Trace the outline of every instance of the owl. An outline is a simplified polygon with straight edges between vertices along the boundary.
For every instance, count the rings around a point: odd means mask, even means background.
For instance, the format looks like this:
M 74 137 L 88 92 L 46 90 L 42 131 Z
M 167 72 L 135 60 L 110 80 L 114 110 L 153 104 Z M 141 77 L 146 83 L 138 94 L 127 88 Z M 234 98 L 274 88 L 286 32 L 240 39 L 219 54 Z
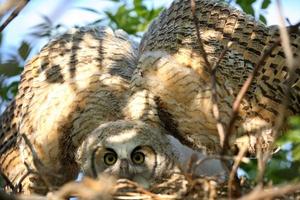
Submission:
M 215 119 L 212 112 L 213 105 L 212 96 L 211 75 L 205 63 L 205 57 L 199 46 L 189 0 L 176 0 L 155 19 L 144 35 L 139 45 L 133 41 L 122 31 L 115 31 L 102 27 L 85 27 L 73 30 L 54 39 L 35 57 L 27 63 L 22 74 L 17 96 L 0 118 L 0 156 L 1 170 L 15 185 L 21 182 L 22 193 L 44 193 L 75 178 L 81 169 L 89 176 L 100 174 L 112 174 L 118 177 L 134 180 L 146 187 L 173 171 L 178 171 L 177 163 L 183 162 L 185 155 L 181 153 L 181 144 L 197 152 L 204 150 L 211 153 L 218 153 L 221 147 Z M 214 0 L 196 0 L 196 15 L 198 19 L 199 28 L 208 60 L 212 66 L 218 63 L 216 70 L 216 92 L 220 114 L 220 123 L 226 126 L 231 118 L 233 101 L 247 77 L 251 73 L 265 51 L 274 43 L 279 34 L 278 30 L 267 27 L 240 11 Z M 292 81 L 291 96 L 291 104 L 287 110 L 287 116 L 300 113 L 298 67 L 296 71 L 297 79 L 289 80 L 283 51 L 280 44 L 264 62 L 241 104 L 229 146 L 233 150 L 235 146 L 239 146 L 239 139 L 244 137 L 249 150 L 255 153 L 257 142 L 261 137 L 266 146 L 274 140 L 273 129 L 278 110 L 283 103 L 287 80 Z M 290 34 L 294 56 L 299 56 L 300 49 L 299 34 Z M 226 51 L 223 58 L 218 60 L 229 42 L 232 46 Z M 179 143 L 173 142 L 169 136 L 174 137 Z M 40 165 L 33 155 L 39 158 Z

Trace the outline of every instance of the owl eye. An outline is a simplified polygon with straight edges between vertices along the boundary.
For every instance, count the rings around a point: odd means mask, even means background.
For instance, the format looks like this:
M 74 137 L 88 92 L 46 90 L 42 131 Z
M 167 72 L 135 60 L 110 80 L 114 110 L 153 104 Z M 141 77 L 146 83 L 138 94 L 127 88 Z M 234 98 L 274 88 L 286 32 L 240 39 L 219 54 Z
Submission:
M 104 162 L 105 164 L 110 166 L 111 165 L 115 164 L 117 160 L 117 155 L 115 153 L 109 152 L 105 154 L 104 157 Z
M 134 164 L 143 164 L 145 160 L 145 156 L 144 153 L 140 152 L 134 152 L 132 155 L 132 160 Z

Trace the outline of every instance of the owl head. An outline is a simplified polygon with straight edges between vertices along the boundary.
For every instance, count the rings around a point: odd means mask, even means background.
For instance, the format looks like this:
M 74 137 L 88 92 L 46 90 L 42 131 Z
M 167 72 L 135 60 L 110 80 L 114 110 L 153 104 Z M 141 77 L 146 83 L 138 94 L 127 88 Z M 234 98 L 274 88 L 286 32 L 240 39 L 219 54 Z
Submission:
M 149 125 L 139 121 L 130 121 L 120 120 L 113 122 L 109 122 L 101 125 L 92 132 L 81 145 L 77 152 L 77 160 L 86 176 L 87 175 L 92 177 L 95 172 L 99 174 L 108 174 L 116 176 L 119 178 L 126 178 L 137 182 L 145 187 L 149 187 L 153 183 L 173 172 L 178 170 L 175 164 L 176 156 L 166 135 L 160 128 Z

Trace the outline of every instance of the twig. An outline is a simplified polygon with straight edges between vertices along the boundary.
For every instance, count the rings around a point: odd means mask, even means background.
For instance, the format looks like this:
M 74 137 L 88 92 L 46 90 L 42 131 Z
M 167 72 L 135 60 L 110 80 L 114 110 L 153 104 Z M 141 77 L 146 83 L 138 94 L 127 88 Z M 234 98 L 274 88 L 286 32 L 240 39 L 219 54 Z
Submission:
M 209 63 L 207 54 L 203 46 L 202 38 L 201 38 L 200 34 L 200 30 L 198 22 L 198 19 L 195 12 L 196 8 L 194 7 L 196 7 L 195 0 L 191 0 L 191 8 L 193 19 L 195 26 L 196 30 L 196 34 L 198 42 L 199 47 L 202 54 L 203 54 L 203 58 L 205 62 L 205 67 L 207 70 L 207 71 L 211 73 L 212 69 L 211 64 Z
M 232 42 L 229 42 L 226 46 L 225 48 L 220 55 L 217 61 L 213 67 L 211 71 L 211 76 L 212 94 L 212 109 L 214 118 L 216 119 L 217 125 L 218 134 L 219 134 L 221 149 L 224 145 L 224 142 L 226 133 L 225 132 L 224 127 L 221 121 L 220 116 L 219 108 L 218 103 L 218 98 L 216 85 L 217 81 L 216 78 L 216 74 L 217 68 L 218 68 L 221 61 L 230 47 L 232 46 Z
M 27 4 L 30 0 L 23 0 L 19 2 L 19 6 L 18 4 L 15 9 L 2 25 L 0 27 L 0 32 L 2 32 L 11 21 L 16 17 L 17 17 L 20 12 Z
M 237 200 L 256 200 L 271 199 L 295 192 L 299 190 L 300 190 L 300 183 L 296 183 L 298 184 L 293 184 L 276 187 L 272 187 L 267 189 L 265 188 L 258 187 L 258 188 L 253 190 L 248 194 Z
M 261 147 L 262 141 L 261 143 L 262 137 L 259 137 L 258 140 L 257 147 L 257 151 L 256 156 L 258 160 L 257 169 L 258 167 L 258 172 L 256 178 L 257 184 L 261 186 L 263 186 L 263 179 L 265 171 L 266 163 L 269 157 L 269 151 L 268 151 L 264 154 L 262 150 L 262 145 Z
M 236 157 L 229 176 L 228 185 L 228 195 L 229 199 L 232 199 L 233 195 L 233 185 L 235 180 L 235 176 L 238 168 L 240 164 L 244 157 L 244 156 L 248 149 L 248 146 L 246 145 L 244 145 L 239 151 L 238 155 Z
M 195 26 L 197 39 L 199 48 L 203 58 L 205 62 L 205 66 L 204 67 L 210 74 L 212 102 L 212 110 L 213 116 L 215 119 L 217 123 L 216 125 L 220 140 L 220 144 L 222 148 L 223 147 L 225 136 L 226 135 L 224 130 L 225 130 L 220 118 L 220 114 L 218 104 L 218 98 L 216 84 L 217 80 L 216 79 L 216 71 L 219 65 L 219 64 L 225 55 L 232 43 L 230 41 L 226 46 L 224 50 L 223 50 L 214 66 L 211 66 L 210 62 L 208 60 L 208 56 L 204 48 L 203 43 L 200 32 L 199 24 L 198 23 L 198 19 L 196 15 L 196 8 L 195 0 L 191 0 L 191 8 L 193 19 Z
M 286 57 L 286 62 L 288 67 L 291 73 L 294 68 L 295 68 L 294 65 L 293 53 L 290 45 L 290 41 L 288 33 L 284 20 L 281 3 L 280 0 L 277 0 L 277 10 L 279 17 L 279 24 L 280 24 L 279 28 L 280 32 L 281 42 L 283 49 L 284 52 Z

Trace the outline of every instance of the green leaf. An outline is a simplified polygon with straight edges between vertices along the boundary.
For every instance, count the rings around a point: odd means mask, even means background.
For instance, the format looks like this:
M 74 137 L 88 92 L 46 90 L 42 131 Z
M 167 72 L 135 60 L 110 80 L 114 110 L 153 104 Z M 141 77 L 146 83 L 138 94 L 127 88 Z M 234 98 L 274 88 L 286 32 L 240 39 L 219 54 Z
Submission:
M 237 0 L 236 3 L 240 5 L 240 6 L 243 10 L 245 12 L 248 14 L 252 14 L 250 15 L 255 16 L 255 12 L 252 5 L 256 0 L 247 0 L 249 1 L 241 0 Z
M 267 24 L 266 18 L 262 15 L 260 13 L 259 18 L 259 20 L 265 24 Z
M 25 59 L 27 58 L 29 54 L 31 49 L 28 43 L 27 43 L 23 41 L 21 45 L 18 50 L 19 54 L 23 60 L 27 60 Z
M 19 63 L 13 62 L 9 63 L 0 64 L 0 74 L 10 77 L 18 75 L 22 72 L 23 68 L 22 69 L 19 65 Z
M 149 9 L 143 4 L 143 0 L 133 0 L 133 7 L 129 7 L 126 3 L 126 1 L 113 13 L 109 11 L 104 12 L 109 20 L 109 25 L 114 29 L 122 29 L 129 34 L 132 34 L 138 36 L 139 32 L 144 32 L 150 22 L 159 14 L 162 9 L 162 8 Z
M 269 4 L 270 6 L 271 0 L 264 0 L 261 5 L 261 9 L 265 9 L 268 8 Z

